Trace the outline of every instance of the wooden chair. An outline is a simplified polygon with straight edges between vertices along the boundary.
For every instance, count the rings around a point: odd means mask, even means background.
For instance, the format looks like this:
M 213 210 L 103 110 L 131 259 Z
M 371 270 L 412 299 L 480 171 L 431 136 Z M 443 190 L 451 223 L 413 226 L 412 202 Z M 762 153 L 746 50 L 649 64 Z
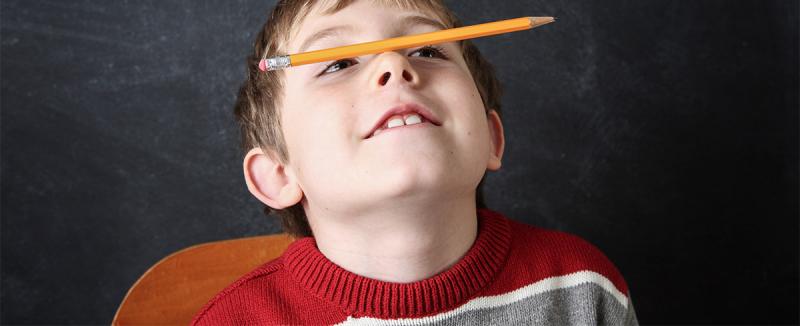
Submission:
M 286 234 L 270 235 L 212 242 L 196 245 L 176 252 L 164 258 L 147 270 L 129 290 L 116 312 L 112 325 L 188 325 L 196 313 L 217 293 L 240 277 L 264 263 L 280 256 L 294 239 Z

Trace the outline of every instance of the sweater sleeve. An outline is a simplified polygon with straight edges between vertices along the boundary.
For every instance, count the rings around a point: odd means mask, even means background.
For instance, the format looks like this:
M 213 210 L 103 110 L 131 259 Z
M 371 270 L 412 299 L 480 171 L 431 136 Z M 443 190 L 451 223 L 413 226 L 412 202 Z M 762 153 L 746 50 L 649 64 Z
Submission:
M 640 325 L 639 324 L 636 314 L 631 296 L 629 291 L 627 300 L 628 302 L 628 306 L 626 314 L 624 320 L 624 325 L 636 326 Z

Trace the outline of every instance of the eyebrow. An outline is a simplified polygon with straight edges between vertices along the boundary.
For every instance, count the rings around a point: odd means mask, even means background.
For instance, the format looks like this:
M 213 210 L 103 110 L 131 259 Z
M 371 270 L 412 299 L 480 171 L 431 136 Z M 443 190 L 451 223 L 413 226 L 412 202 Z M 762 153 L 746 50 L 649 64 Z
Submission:
M 357 29 L 352 25 L 338 25 L 321 30 L 313 34 L 304 41 L 300 47 L 298 52 L 301 53 L 303 52 L 314 43 L 320 40 L 330 37 L 339 36 L 347 32 L 354 33 Z M 424 25 L 431 26 L 440 30 L 448 29 L 445 25 L 438 21 L 424 16 L 413 15 L 411 16 L 406 16 L 400 20 L 399 25 L 407 30 L 410 27 L 416 25 Z

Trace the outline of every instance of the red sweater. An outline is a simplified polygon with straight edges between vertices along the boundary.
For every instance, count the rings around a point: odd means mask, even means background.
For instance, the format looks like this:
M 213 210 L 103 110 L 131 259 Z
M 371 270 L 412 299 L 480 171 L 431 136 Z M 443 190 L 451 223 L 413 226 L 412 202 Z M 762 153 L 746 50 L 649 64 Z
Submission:
M 616 267 L 596 247 L 576 236 L 562 232 L 544 229 L 517 222 L 492 211 L 479 209 L 478 235 L 472 247 L 454 266 L 428 279 L 410 283 L 391 283 L 359 276 L 340 267 L 329 260 L 319 251 L 313 237 L 300 238 L 289 246 L 282 256 L 259 267 L 227 287 L 204 306 L 194 318 L 192 325 L 311 324 L 357 323 L 378 324 L 402 323 L 407 324 L 543 324 L 638 324 L 626 283 Z

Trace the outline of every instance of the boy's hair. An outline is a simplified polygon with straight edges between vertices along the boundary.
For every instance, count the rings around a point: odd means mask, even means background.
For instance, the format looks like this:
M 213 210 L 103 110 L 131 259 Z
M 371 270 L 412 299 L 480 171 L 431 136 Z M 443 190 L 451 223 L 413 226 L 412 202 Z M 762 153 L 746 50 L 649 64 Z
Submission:
M 253 52 L 247 58 L 247 78 L 240 89 L 234 110 L 241 132 L 242 149 L 246 152 L 258 146 L 273 159 L 285 164 L 290 161 L 284 140 L 280 119 L 279 105 L 283 99 L 283 70 L 264 72 L 258 69 L 259 61 L 263 58 L 286 54 L 289 41 L 311 9 L 318 5 L 324 6 L 322 12 L 327 15 L 334 14 L 351 4 L 355 0 L 279 0 L 254 42 Z M 491 65 L 471 42 L 465 40 L 459 42 L 463 56 L 478 89 L 487 113 L 491 108 L 500 113 L 501 88 Z M 461 22 L 444 4 L 441 0 L 372 0 L 379 4 L 427 13 L 438 19 L 448 28 L 462 27 Z M 264 214 L 276 213 L 281 219 L 284 232 L 298 238 L 313 235 L 301 202 L 284 209 L 274 209 L 265 205 Z M 476 207 L 486 208 L 482 192 L 485 175 L 479 183 L 476 194 Z

